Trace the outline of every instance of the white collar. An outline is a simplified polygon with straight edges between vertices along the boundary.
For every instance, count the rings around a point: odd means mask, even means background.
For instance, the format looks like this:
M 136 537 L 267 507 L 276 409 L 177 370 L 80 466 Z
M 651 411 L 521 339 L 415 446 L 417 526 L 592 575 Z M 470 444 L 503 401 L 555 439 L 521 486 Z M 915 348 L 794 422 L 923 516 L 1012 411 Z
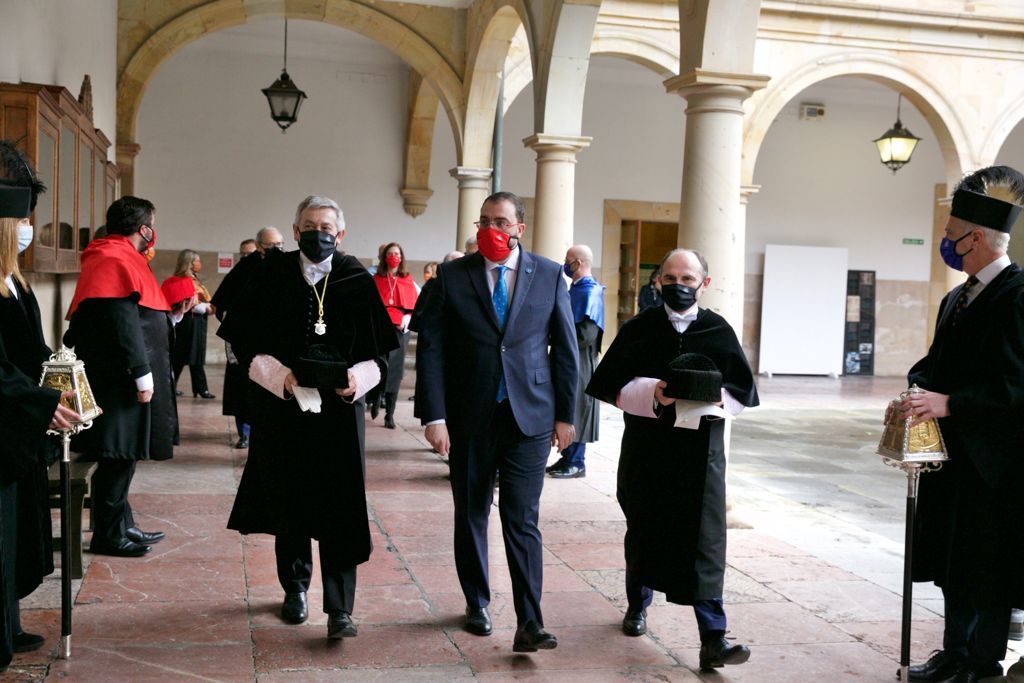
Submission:
M 300 263 L 304 271 L 313 271 L 326 274 L 331 272 L 332 264 L 333 254 L 325 259 L 324 261 L 317 263 L 312 262 L 304 253 L 300 252 Z
M 512 250 L 509 256 L 504 263 L 501 264 L 491 261 L 484 256 L 485 270 L 490 271 L 501 265 L 513 271 L 517 270 L 520 253 L 519 245 L 517 245 L 515 249 Z
M 1012 263 L 1008 254 L 1004 254 L 981 269 L 975 276 L 979 282 L 987 285 L 1003 270 Z
M 691 322 L 696 320 L 698 312 L 698 306 L 696 303 L 685 311 L 677 312 L 672 309 L 665 303 L 664 306 L 670 322 Z

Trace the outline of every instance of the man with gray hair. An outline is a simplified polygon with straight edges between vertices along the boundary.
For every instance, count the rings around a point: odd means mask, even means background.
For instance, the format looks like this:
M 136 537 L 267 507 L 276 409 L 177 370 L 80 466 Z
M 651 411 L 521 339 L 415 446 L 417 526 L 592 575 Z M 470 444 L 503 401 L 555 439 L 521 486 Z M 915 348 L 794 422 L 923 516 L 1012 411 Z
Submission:
M 283 237 L 278 229 L 272 226 L 266 226 L 258 231 L 256 238 L 257 246 L 257 250 L 261 255 L 265 255 L 269 250 L 276 249 L 283 249 Z
M 344 216 L 335 201 L 311 195 L 299 205 L 292 232 L 300 248 L 295 253 L 269 249 L 249 283 L 249 295 L 236 304 L 219 331 L 259 388 L 252 392 L 250 449 L 228 526 L 243 533 L 274 534 L 278 579 L 286 595 L 280 615 L 288 623 L 303 623 L 308 617 L 306 596 L 312 573 L 311 539 L 318 539 L 328 639 L 356 636 L 357 630 L 352 620 L 357 566 L 367 560 L 371 551 L 363 474 L 363 396 L 386 373 L 383 357 L 398 345 L 397 336 L 369 274 L 356 258 L 339 254 L 336 249 L 345 233 Z

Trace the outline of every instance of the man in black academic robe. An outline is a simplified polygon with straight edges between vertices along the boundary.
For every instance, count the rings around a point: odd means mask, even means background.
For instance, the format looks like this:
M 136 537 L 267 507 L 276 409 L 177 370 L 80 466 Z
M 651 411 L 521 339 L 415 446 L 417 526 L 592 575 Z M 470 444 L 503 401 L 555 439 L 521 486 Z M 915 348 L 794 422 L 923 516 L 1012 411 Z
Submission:
M 926 356 L 909 371 L 908 380 L 927 391 L 903 403 L 903 410 L 921 420 L 937 418 L 950 459 L 939 471 L 921 477 L 913 552 L 913 580 L 932 581 L 942 588 L 945 605 L 943 648 L 925 663 L 909 668 L 910 681 L 970 681 L 1003 674 L 999 663 L 1005 656 L 1011 608 L 1024 606 L 1024 544 L 1019 525 L 1021 492 L 1024 486 L 1024 273 L 1006 254 L 1009 233 L 1024 205 L 1024 175 L 1008 167 L 988 167 L 965 177 L 956 188 L 940 252 L 947 266 L 969 274 L 967 282 L 948 293 L 941 303 L 933 342 Z
M 646 609 L 652 598 L 652 589 L 664 592 L 669 603 L 693 605 L 702 642 L 700 662 L 702 668 L 744 663 L 749 656 L 748 648 L 725 641 L 726 621 L 722 599 L 726 549 L 724 419 L 702 416 L 698 429 L 676 428 L 675 400 L 663 395 L 670 364 L 680 354 L 701 354 L 710 359 L 721 374 L 723 408 L 732 414 L 759 404 L 752 372 L 734 331 L 720 314 L 698 307 L 697 301 L 710 283 L 706 261 L 697 252 L 676 249 L 662 263 L 658 283 L 665 305 L 648 309 L 623 325 L 595 372 L 586 392 L 624 410 L 625 423 L 618 470 L 617 497 L 627 520 L 625 547 L 628 608 L 622 627 L 626 635 L 639 636 L 646 632 Z
M 274 534 L 278 577 L 285 594 L 282 619 L 299 624 L 308 617 L 306 598 L 312 571 L 311 539 L 318 539 L 329 639 L 357 635 L 352 619 L 356 582 L 356 566 L 368 560 L 371 548 L 366 506 L 363 464 L 363 404 L 358 399 L 379 381 L 385 369 L 382 357 L 398 346 L 397 336 L 369 274 L 356 258 L 334 251 L 345 231 L 343 215 L 334 200 L 313 196 L 300 203 L 293 232 L 301 248 L 298 252 L 268 253 L 250 283 L 250 295 L 234 304 L 218 334 L 230 343 L 241 364 L 250 367 L 249 376 L 258 386 L 252 390 L 250 451 L 227 527 L 241 532 Z M 328 386 L 303 374 L 315 352 L 331 367 L 347 366 L 348 389 L 338 380 Z M 305 387 L 318 390 L 320 412 L 305 412 L 294 395 Z
M 91 427 L 72 438 L 72 449 L 98 464 L 91 480 L 93 534 L 89 550 L 96 554 L 139 558 L 164 537 L 163 532 L 145 532 L 137 527 L 127 495 L 138 461 L 171 459 L 177 423 L 170 352 L 173 335 L 172 312 L 142 253 L 156 242 L 155 209 L 150 201 L 126 195 L 107 207 L 106 220 L 107 236 L 92 241 L 82 253 L 82 268 L 68 315 L 70 324 L 63 340 L 89 368 L 89 379 L 96 401 L 104 412 Z M 179 319 L 190 303 L 185 301 L 175 315 Z

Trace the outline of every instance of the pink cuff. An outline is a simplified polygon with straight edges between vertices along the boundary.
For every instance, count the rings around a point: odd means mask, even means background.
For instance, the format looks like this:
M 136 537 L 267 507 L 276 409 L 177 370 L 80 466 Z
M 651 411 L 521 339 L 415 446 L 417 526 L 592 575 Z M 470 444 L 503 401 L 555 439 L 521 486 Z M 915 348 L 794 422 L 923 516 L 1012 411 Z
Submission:
M 268 391 L 278 397 L 283 399 L 287 398 L 284 391 L 284 382 L 291 370 L 271 355 L 259 354 L 254 357 L 249 369 L 249 378 Z
M 724 388 L 721 390 L 723 403 L 723 408 L 733 417 L 738 416 L 745 406 L 735 399 L 727 389 Z
M 353 401 L 359 399 L 378 384 L 381 378 L 380 369 L 376 361 L 369 360 L 360 362 L 350 368 L 350 372 L 354 375 L 357 392 L 352 396 L 345 400 Z
M 641 417 L 656 418 L 657 416 L 654 411 L 654 392 L 659 380 L 655 378 L 637 377 L 630 381 L 620 390 L 617 402 L 617 406 L 625 412 Z

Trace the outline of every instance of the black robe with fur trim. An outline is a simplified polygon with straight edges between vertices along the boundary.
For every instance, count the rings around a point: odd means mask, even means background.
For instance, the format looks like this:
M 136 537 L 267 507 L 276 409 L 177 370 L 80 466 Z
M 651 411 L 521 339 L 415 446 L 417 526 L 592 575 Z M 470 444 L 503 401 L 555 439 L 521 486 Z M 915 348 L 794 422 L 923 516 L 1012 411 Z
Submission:
M 245 533 L 304 536 L 320 540 L 333 539 L 343 550 L 342 565 L 355 565 L 368 560 L 371 550 L 365 496 L 363 462 L 363 403 L 346 403 L 333 392 L 321 390 L 322 413 L 302 412 L 294 399 L 284 400 L 250 382 L 251 426 L 249 455 L 227 527 Z M 241 364 L 247 367 L 256 354 L 268 354 L 294 370 L 298 359 L 311 344 L 332 344 L 350 366 L 362 361 L 376 360 L 386 375 L 385 355 L 398 346 L 397 335 L 368 272 L 354 257 L 334 254 L 324 297 L 326 335 L 314 335 L 313 327 L 317 317 L 317 300 L 301 269 L 299 252 L 269 253 L 250 282 L 250 295 L 235 304 L 217 333 L 230 343 Z M 325 286 L 323 280 L 317 283 L 318 292 Z
M 628 522 L 624 548 L 627 563 L 646 587 L 664 592 L 669 601 L 681 604 L 722 597 L 726 549 L 724 419 L 702 418 L 699 430 L 674 428 L 675 407 L 665 406 L 657 419 L 624 414 L 625 425 L 618 469 L 617 498 Z M 696 319 L 681 335 L 674 330 L 663 306 L 647 309 L 623 325 L 595 372 L 586 393 L 615 406 L 620 390 L 635 377 L 667 378 L 669 363 L 681 353 L 701 353 L 712 359 L 723 375 L 723 386 L 742 404 L 751 408 L 759 403 L 752 372 L 732 327 L 719 314 L 701 308 Z
M 1021 492 L 1024 488 L 1024 344 L 1024 271 L 1013 263 L 997 275 L 958 316 L 955 326 L 952 322 L 952 309 L 960 291 L 959 287 L 947 294 L 940 306 L 935 337 L 927 355 L 912 367 L 907 380 L 925 389 L 948 395 L 950 416 L 938 420 L 950 459 L 939 471 L 922 475 L 920 483 L 913 554 L 913 580 L 935 582 L 938 586 L 965 585 L 979 604 L 1007 604 L 1024 607 L 1024 550 L 1019 525 Z

